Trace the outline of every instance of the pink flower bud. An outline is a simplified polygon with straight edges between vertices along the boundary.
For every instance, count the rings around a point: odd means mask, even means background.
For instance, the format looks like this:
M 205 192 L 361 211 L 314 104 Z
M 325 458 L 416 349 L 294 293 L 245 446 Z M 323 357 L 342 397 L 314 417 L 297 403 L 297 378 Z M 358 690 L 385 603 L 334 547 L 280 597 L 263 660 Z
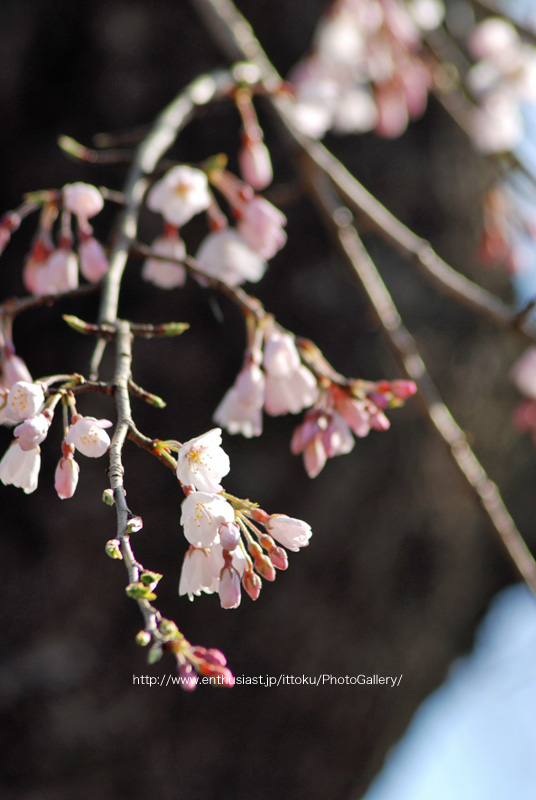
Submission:
M 227 609 L 236 608 L 240 605 L 241 599 L 241 593 L 240 578 L 237 571 L 232 566 L 225 566 L 222 570 L 220 576 L 219 591 L 221 607 Z
M 198 683 L 198 678 L 192 665 L 188 663 L 179 665 L 178 670 L 178 675 L 180 679 L 180 685 L 183 690 L 188 691 L 194 691 Z
M 288 567 L 288 557 L 286 551 L 281 547 L 277 546 L 270 550 L 269 554 L 269 558 L 276 568 L 283 570 L 286 570 Z
M 265 189 L 273 181 L 273 173 L 271 160 L 269 152 L 262 139 L 262 134 L 259 132 L 258 138 L 254 138 L 248 135 L 244 135 L 243 146 L 239 153 L 239 162 L 241 174 L 245 181 L 258 191 Z
M 227 661 L 225 655 L 219 650 L 215 648 L 209 648 L 205 653 L 205 659 L 208 663 L 225 667 L 227 665 Z
M 92 236 L 89 236 L 83 240 L 79 246 L 80 269 L 84 277 L 91 283 L 96 283 L 108 272 L 109 266 L 105 252 L 101 244 Z
M 225 522 L 219 527 L 218 531 L 220 538 L 220 543 L 224 549 L 230 552 L 234 550 L 240 541 L 240 527 L 234 522 Z
M 262 582 L 258 575 L 252 570 L 245 570 L 242 579 L 242 585 L 245 590 L 252 600 L 256 600 L 260 593 L 262 586 Z
M 80 468 L 78 464 L 71 455 L 66 457 L 61 458 L 57 466 L 55 474 L 55 488 L 59 497 L 64 500 L 70 498 L 74 495 L 77 485 L 79 476 Z

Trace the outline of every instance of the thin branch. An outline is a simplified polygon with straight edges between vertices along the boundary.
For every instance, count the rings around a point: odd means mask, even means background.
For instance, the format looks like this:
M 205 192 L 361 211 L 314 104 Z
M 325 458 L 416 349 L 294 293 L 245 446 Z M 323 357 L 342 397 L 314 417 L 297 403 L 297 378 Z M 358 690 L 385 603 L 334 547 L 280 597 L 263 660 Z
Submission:
M 536 596 L 536 563 L 515 523 L 504 504 L 497 486 L 488 476 L 472 450 L 464 433 L 443 401 L 432 379 L 412 337 L 405 327 L 389 292 L 351 222 L 351 213 L 341 206 L 326 178 L 316 171 L 309 181 L 316 200 L 331 233 L 337 239 L 346 261 L 365 292 L 386 337 L 405 375 L 417 383 L 422 411 L 430 421 L 436 433 L 446 446 L 453 461 L 505 547 L 518 572 Z
M 132 425 L 129 391 L 129 380 L 131 372 L 132 352 L 132 336 L 128 322 L 120 320 L 116 324 L 117 329 L 116 344 L 116 368 L 114 376 L 115 394 L 118 419 L 109 452 L 110 460 L 109 474 L 110 486 L 113 492 L 117 516 L 117 537 L 121 543 L 121 551 L 128 574 L 129 584 L 139 581 L 140 569 L 131 547 L 128 523 L 132 515 L 126 502 L 123 479 L 124 470 L 122 462 L 122 450 L 124 442 Z M 154 634 L 157 630 L 159 613 L 148 600 L 140 598 L 136 600 L 144 619 L 146 630 Z

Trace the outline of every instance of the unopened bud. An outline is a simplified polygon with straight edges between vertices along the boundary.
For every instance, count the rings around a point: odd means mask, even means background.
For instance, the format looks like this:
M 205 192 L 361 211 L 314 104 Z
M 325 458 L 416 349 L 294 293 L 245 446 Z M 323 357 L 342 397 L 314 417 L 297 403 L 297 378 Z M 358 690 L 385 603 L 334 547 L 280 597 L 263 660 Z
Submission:
M 140 630 L 137 634 L 135 640 L 137 645 L 144 647 L 150 643 L 151 639 L 151 635 L 148 631 L 144 630 Z
M 255 568 L 263 578 L 270 581 L 274 581 L 276 576 L 275 568 L 272 562 L 269 557 L 263 554 L 259 557 L 255 559 Z
M 248 571 L 244 571 L 242 578 L 242 585 L 244 589 L 251 598 L 252 600 L 256 600 L 260 593 L 262 586 L 262 582 L 260 578 L 252 569 Z
M 140 580 L 143 585 L 152 589 L 156 586 L 163 576 L 161 574 L 146 570 L 140 574 Z
M 232 552 L 238 544 L 240 540 L 240 528 L 234 521 L 229 523 L 222 523 L 219 528 L 218 531 L 220 538 L 220 543 L 225 550 Z
M 106 543 L 105 548 L 105 552 L 110 558 L 115 559 L 122 560 L 123 556 L 121 550 L 121 543 L 119 539 L 111 539 Z
M 163 654 L 162 647 L 159 643 L 154 643 L 151 647 L 148 653 L 147 661 L 150 665 L 154 664 L 160 660 Z
M 286 570 L 288 567 L 288 557 L 286 552 L 284 548 L 277 546 L 272 549 L 269 553 L 270 560 L 277 569 Z
M 138 531 L 143 528 L 143 520 L 138 516 L 133 516 L 128 519 L 126 527 L 123 534 L 127 535 Z
M 180 685 L 183 690 L 188 691 L 194 691 L 198 683 L 198 678 L 192 665 L 188 663 L 179 665 L 178 670 L 178 674 L 180 679 Z
M 150 587 L 146 586 L 140 581 L 129 584 L 126 588 L 125 591 L 128 596 L 133 599 L 137 600 L 141 599 L 151 601 L 156 599 L 156 595 L 151 591 Z
M 172 620 L 166 619 L 162 619 L 159 624 L 158 628 L 163 637 L 167 639 L 174 638 L 180 635 L 176 624 Z
M 110 506 L 113 506 L 115 502 L 113 491 L 111 488 L 108 488 L 103 491 L 102 499 L 104 503 Z

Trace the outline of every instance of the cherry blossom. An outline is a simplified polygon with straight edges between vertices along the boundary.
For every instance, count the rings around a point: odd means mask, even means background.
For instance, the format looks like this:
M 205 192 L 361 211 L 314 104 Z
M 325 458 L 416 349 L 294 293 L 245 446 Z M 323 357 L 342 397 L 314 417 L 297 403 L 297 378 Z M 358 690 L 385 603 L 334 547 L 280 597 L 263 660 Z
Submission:
M 14 429 L 14 434 L 18 439 L 18 443 L 22 450 L 28 451 L 33 449 L 43 442 L 47 435 L 52 419 L 50 412 L 46 412 L 26 419 Z
M 27 494 L 34 492 L 38 484 L 38 477 L 41 463 L 40 448 L 36 447 L 30 450 L 24 450 L 19 446 L 18 442 L 13 442 L 4 455 L 0 463 L 0 479 L 4 485 L 13 485 L 22 489 Z
M 35 271 L 33 285 L 32 293 L 36 295 L 55 294 L 76 289 L 78 286 L 78 260 L 76 254 L 69 249 L 59 248 L 53 251 L 45 263 Z
M 63 186 L 63 202 L 66 209 L 83 220 L 93 217 L 102 210 L 104 203 L 102 195 L 98 189 L 92 185 L 81 182 L 77 182 Z
M 32 378 L 28 369 L 23 359 L 18 356 L 6 347 L 2 355 L 2 363 L 1 365 L 2 373 L 0 381 L 3 386 L 9 389 L 15 383 L 22 381 L 32 383 Z
M 150 210 L 161 213 L 165 220 L 172 225 L 179 227 L 185 224 L 195 215 L 207 209 L 211 202 L 207 178 L 203 171 L 186 166 L 177 166 L 170 169 L 161 180 L 157 181 L 148 193 L 147 205 Z
M 40 384 L 26 381 L 17 381 L 10 389 L 7 400 L 6 415 L 8 419 L 18 422 L 36 415 L 41 409 L 44 403 L 44 392 L 43 388 Z
M 311 527 L 304 521 L 281 514 L 275 514 L 270 516 L 265 526 L 270 535 L 286 548 L 292 551 L 296 552 L 301 548 L 307 546 L 312 535 Z
M 93 417 L 79 417 L 73 417 L 74 422 L 69 428 L 65 440 L 66 444 L 72 445 L 80 452 L 88 457 L 100 457 L 107 451 L 110 445 L 110 438 L 104 429 L 109 427 L 113 424 L 110 420 L 102 419 L 98 420 Z
M 183 525 L 185 537 L 195 547 L 209 548 L 217 540 L 219 527 L 223 522 L 234 522 L 235 516 L 233 507 L 219 494 L 197 491 L 193 491 L 185 499 L 182 504 L 181 524 Z
M 172 289 L 184 285 L 186 278 L 186 270 L 182 265 L 169 261 L 149 258 L 145 260 L 142 270 L 142 277 L 147 281 L 163 289 Z M 151 249 L 156 255 L 165 256 L 179 260 L 184 259 L 186 255 L 186 249 L 183 240 L 176 235 L 166 235 L 156 238 L 153 242 Z
M 283 227 L 287 221 L 285 215 L 272 204 L 261 196 L 255 196 L 241 207 L 237 227 L 238 231 L 248 246 L 265 259 L 270 259 L 284 246 L 287 237 Z
M 211 594 L 217 590 L 219 579 L 213 575 L 210 550 L 203 548 L 198 548 L 191 546 L 184 557 L 179 586 L 179 595 L 188 594 L 189 599 L 193 602 L 193 596 L 200 596 L 201 592 Z
M 230 470 L 230 464 L 229 457 L 221 447 L 221 428 L 215 428 L 206 433 L 192 439 L 182 445 L 178 453 L 177 476 L 183 485 L 193 485 L 197 490 L 205 492 L 219 492 L 222 488 L 219 482 Z
M 233 434 L 240 433 L 248 438 L 261 435 L 262 429 L 262 410 L 264 402 L 265 378 L 263 371 L 256 363 L 250 362 L 243 367 L 232 386 L 223 397 L 214 414 L 214 421 Z
M 231 286 L 238 285 L 246 281 L 257 282 L 263 277 L 268 264 L 258 253 L 251 249 L 238 232 L 232 228 L 210 233 L 202 242 L 196 256 L 197 265 L 207 275 L 222 281 Z
M 318 391 L 316 379 L 309 369 L 302 364 L 292 335 L 274 329 L 266 335 L 263 363 L 266 375 L 265 394 L 265 411 L 271 415 L 278 415 L 290 412 L 297 413 L 315 402 L 318 396 Z

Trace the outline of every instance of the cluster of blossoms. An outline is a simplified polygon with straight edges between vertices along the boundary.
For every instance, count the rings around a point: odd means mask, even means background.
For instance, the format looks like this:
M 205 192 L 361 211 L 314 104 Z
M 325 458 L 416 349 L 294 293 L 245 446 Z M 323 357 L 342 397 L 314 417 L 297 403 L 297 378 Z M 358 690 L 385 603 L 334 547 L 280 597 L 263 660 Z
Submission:
M 365 437 L 371 429 L 387 430 L 390 424 L 384 410 L 399 406 L 417 390 L 412 381 L 372 382 L 345 379 L 333 370 L 313 344 L 300 339 L 299 346 L 294 336 L 278 327 L 270 317 L 254 333 L 252 346 L 247 350 L 244 364 L 233 385 L 224 396 L 214 415 L 214 420 L 231 433 L 240 433 L 247 437 L 261 435 L 263 409 L 270 415 L 298 413 L 307 408 L 303 423 L 296 428 L 291 444 L 293 454 L 303 454 L 305 468 L 310 477 L 316 477 L 325 465 L 327 459 L 350 452 L 354 445 L 354 436 Z
M 43 203 L 40 219 L 39 228 L 23 270 L 24 285 L 30 293 L 37 295 L 54 294 L 76 289 L 79 283 L 79 270 L 85 279 L 92 283 L 99 282 L 108 270 L 107 256 L 102 246 L 94 236 L 92 228 L 88 221 L 102 210 L 104 203 L 102 195 L 96 187 L 81 182 L 67 185 L 59 192 L 42 193 L 51 197 Z M 74 240 L 71 224 L 73 214 L 77 222 L 77 253 L 73 248 Z M 57 245 L 53 242 L 53 227 L 61 212 Z
M 467 83 L 478 104 L 472 115 L 471 124 L 471 134 L 475 146 L 484 153 L 508 152 L 521 142 L 524 132 L 524 123 L 521 105 L 536 103 L 536 48 L 530 44 L 522 42 L 514 25 L 501 17 L 489 17 L 477 25 L 469 37 L 468 46 L 470 53 L 478 61 L 467 74 Z
M 232 287 L 247 281 L 256 283 L 264 276 L 268 261 L 282 248 L 286 241 L 284 229 L 286 217 L 267 200 L 254 192 L 252 187 L 220 167 L 209 169 L 208 174 L 199 169 L 182 165 L 171 168 L 151 189 L 147 198 L 148 208 L 164 217 L 164 233 L 153 242 L 152 251 L 161 258 L 149 258 L 145 261 L 142 272 L 143 277 L 161 288 L 170 289 L 183 285 L 186 277 L 185 268 L 177 262 L 186 258 L 186 248 L 179 229 L 198 213 L 206 211 L 211 231 L 201 243 L 195 256 L 197 268 L 209 277 L 217 279 Z M 236 225 L 230 226 L 209 187 L 209 178 L 229 203 Z
M 363 132 L 373 130 L 381 136 L 396 137 L 406 129 L 409 120 L 419 117 L 425 109 L 431 80 L 429 68 L 420 53 L 423 31 L 434 29 L 442 23 L 445 9 L 442 0 L 336 0 L 322 19 L 317 29 L 311 54 L 297 65 L 290 77 L 296 96 L 295 121 L 303 131 L 314 137 L 322 137 L 329 129 L 341 133 Z
M 0 480 L 6 485 L 11 484 L 30 494 L 37 488 L 41 461 L 40 446 L 47 436 L 53 417 L 55 407 L 63 393 L 46 389 L 55 379 L 49 379 L 45 382 L 33 381 L 21 359 L 13 355 L 3 359 L 3 378 L 0 390 L 0 423 L 14 427 L 14 439 L 0 462 Z M 89 457 L 100 457 L 106 452 L 110 444 L 110 439 L 104 428 L 110 427 L 112 422 L 83 416 L 77 413 L 74 404 L 74 398 L 70 395 L 69 402 L 73 411 L 70 424 L 66 427 L 61 456 L 55 472 L 55 487 L 59 497 L 65 499 L 73 496 L 78 482 L 80 468 L 74 457 L 75 450 Z M 18 373 L 17 379 L 8 386 L 10 370 L 15 368 Z
M 190 599 L 201 594 L 218 592 L 222 608 L 236 608 L 241 603 L 241 587 L 255 600 L 259 595 L 263 578 L 272 582 L 276 575 L 276 568 L 284 570 L 288 564 L 286 549 L 296 551 L 307 545 L 311 536 L 310 526 L 305 522 L 280 514 L 269 515 L 250 501 L 237 498 L 224 492 L 220 482 L 230 469 L 229 458 L 221 447 L 221 428 L 212 430 L 181 445 L 164 441 L 161 446 L 178 450 L 177 475 L 186 495 L 182 504 L 181 523 L 190 546 L 184 558 L 178 593 L 188 595 Z

